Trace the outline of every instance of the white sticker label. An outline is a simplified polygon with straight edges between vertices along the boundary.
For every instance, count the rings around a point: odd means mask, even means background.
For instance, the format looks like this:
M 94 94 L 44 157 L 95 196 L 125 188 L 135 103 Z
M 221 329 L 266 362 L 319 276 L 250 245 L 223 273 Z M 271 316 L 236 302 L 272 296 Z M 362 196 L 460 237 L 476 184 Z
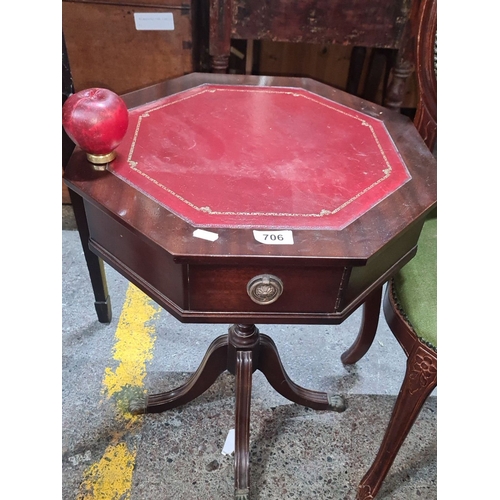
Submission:
M 223 447 L 222 454 L 225 455 L 230 455 L 234 453 L 235 447 L 235 429 L 230 429 L 227 436 Z
M 254 238 L 259 242 L 264 244 L 273 245 L 287 245 L 294 244 L 293 238 L 293 234 L 291 230 L 271 231 L 261 231 L 253 230 Z
M 219 236 L 217 233 L 212 232 L 200 229 L 197 229 L 193 232 L 193 236 L 199 238 L 207 240 L 212 242 L 217 240 Z
M 174 21 L 172 13 L 134 13 L 134 17 L 136 30 L 174 30 Z

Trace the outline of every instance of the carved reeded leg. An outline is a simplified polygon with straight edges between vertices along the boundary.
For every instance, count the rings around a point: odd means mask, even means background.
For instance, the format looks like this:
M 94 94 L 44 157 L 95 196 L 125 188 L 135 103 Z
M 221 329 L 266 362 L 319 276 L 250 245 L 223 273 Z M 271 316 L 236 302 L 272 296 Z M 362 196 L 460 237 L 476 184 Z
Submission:
M 131 412 L 135 414 L 160 412 L 180 406 L 191 401 L 205 392 L 227 368 L 227 335 L 222 335 L 215 339 L 209 347 L 200 365 L 195 373 L 190 377 L 186 383 L 179 387 L 170 391 L 148 396 L 143 399 L 134 399 L 130 401 L 129 408 Z
M 112 314 L 110 298 L 108 292 L 104 266 L 102 260 L 90 250 L 88 246 L 89 236 L 89 230 L 87 222 L 83 200 L 80 195 L 70 189 L 69 192 L 71 202 L 75 217 L 76 222 L 90 277 L 95 299 L 95 307 L 99 322 L 104 323 L 111 323 Z
M 375 498 L 399 450 L 415 421 L 425 401 L 437 384 L 437 356 L 434 351 L 421 343 L 417 343 L 408 359 L 405 377 L 393 410 L 392 415 L 380 448 L 372 465 L 358 486 L 358 500 L 370 500 Z
M 255 371 L 259 356 L 259 330 L 252 324 L 247 325 L 237 324 L 230 327 L 228 333 L 228 369 L 236 378 L 235 387 L 236 397 L 235 420 L 235 460 L 234 464 L 235 478 L 235 500 L 248 500 L 249 490 L 249 451 L 250 429 L 250 411 L 252 376 L 253 371 Z
M 367 298 L 363 306 L 363 312 L 362 323 L 357 338 L 350 348 L 341 355 L 341 361 L 345 364 L 353 364 L 360 360 L 366 353 L 373 343 L 378 325 L 380 313 L 382 293 L 382 286 L 373 291 Z
M 236 399 L 235 424 L 235 460 L 234 464 L 235 472 L 235 500 L 248 500 L 249 490 L 249 455 L 250 421 L 251 391 L 253 367 L 252 364 L 252 351 L 237 351 L 236 358 L 236 381 L 235 385 Z

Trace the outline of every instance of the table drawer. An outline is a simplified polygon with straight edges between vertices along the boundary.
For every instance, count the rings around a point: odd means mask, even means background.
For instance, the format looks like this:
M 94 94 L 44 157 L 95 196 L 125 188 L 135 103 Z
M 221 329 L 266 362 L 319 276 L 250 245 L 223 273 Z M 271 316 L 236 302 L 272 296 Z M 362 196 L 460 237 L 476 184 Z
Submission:
M 331 313 L 335 312 L 339 293 L 346 272 L 344 267 L 324 267 L 306 266 L 302 267 L 274 266 L 219 266 L 189 265 L 188 273 L 189 279 L 188 306 L 191 311 L 228 312 L 286 312 L 299 313 L 303 312 L 314 313 L 320 312 Z M 282 292 L 277 298 L 272 294 L 282 285 Z M 269 282 L 260 280 L 262 276 L 270 277 Z M 268 294 L 269 288 L 274 289 Z M 256 300 L 263 300 L 257 304 Z

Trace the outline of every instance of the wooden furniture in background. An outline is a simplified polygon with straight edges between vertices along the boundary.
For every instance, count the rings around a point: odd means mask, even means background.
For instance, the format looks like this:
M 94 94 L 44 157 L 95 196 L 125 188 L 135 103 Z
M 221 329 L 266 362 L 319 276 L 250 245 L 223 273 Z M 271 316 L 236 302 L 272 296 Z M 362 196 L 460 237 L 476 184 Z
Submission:
M 367 47 L 398 50 L 383 105 L 399 112 L 405 95 L 405 85 L 413 70 L 414 58 L 412 39 L 414 35 L 409 22 L 412 10 L 412 0 L 301 0 L 293 3 L 283 0 L 210 0 L 210 30 L 209 51 L 212 58 L 212 68 L 214 72 L 223 73 L 227 71 L 232 39 L 279 41 L 280 42 L 300 42 L 322 44 L 333 43 L 354 47 L 350 64 L 354 84 L 348 90 L 356 89 L 361 76 L 364 56 L 363 49 Z M 415 0 L 413 7 L 419 1 Z
M 191 72 L 198 57 L 196 51 L 199 45 L 193 25 L 196 12 L 192 7 L 190 0 L 164 0 L 160 3 L 144 0 L 62 0 L 62 26 L 70 59 L 75 91 L 93 87 L 107 88 L 120 95 L 150 85 Z M 137 30 L 133 13 L 173 13 L 174 30 Z
M 358 48 L 347 45 L 332 44 L 295 43 L 264 41 L 259 42 L 258 58 L 255 68 L 255 74 L 283 76 L 300 76 L 309 77 L 358 96 L 375 103 L 383 104 L 395 54 L 393 49 Z M 401 103 L 401 108 L 403 112 L 413 113 L 417 105 L 417 99 L 418 93 L 416 76 L 413 71 L 405 82 L 404 92 Z M 356 56 L 353 52 L 363 49 L 357 70 L 355 62 Z

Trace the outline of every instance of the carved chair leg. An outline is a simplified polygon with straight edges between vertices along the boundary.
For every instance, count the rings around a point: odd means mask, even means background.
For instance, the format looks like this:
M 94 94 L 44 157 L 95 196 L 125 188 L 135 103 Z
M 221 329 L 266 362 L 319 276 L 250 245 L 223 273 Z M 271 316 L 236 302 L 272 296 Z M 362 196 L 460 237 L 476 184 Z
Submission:
M 363 305 L 363 312 L 362 323 L 357 338 L 350 348 L 341 355 L 341 361 L 345 364 L 353 364 L 360 360 L 366 353 L 372 345 L 377 329 L 379 320 L 382 295 L 382 286 L 370 293 Z
M 95 299 L 95 307 L 99 322 L 104 323 L 110 323 L 112 316 L 111 303 L 108 291 L 103 261 L 88 248 L 89 234 L 89 230 L 87 222 L 83 200 L 80 195 L 70 189 L 69 192 L 71 202 L 87 265 Z
M 404 99 L 407 81 L 413 71 L 413 66 L 411 62 L 398 58 L 396 63 L 393 68 L 392 74 L 392 78 L 388 86 L 384 104 L 386 107 L 395 111 L 400 112 Z
M 358 486 L 358 500 L 370 500 L 375 498 L 399 450 L 415 421 L 425 401 L 437 384 L 437 356 L 434 351 L 421 343 L 417 343 L 408 359 L 405 377 L 393 410 L 392 415 L 380 448 L 372 465 Z
M 193 373 L 186 383 L 177 388 L 170 391 L 153 395 L 143 398 L 130 400 L 129 409 L 133 414 L 150 413 L 157 413 L 183 405 L 193 400 L 205 392 L 227 368 L 227 357 L 228 335 L 222 335 L 215 339 L 209 347 L 198 369 Z
M 249 490 L 249 453 L 251 393 L 253 368 L 252 359 L 252 351 L 247 351 L 239 350 L 236 354 L 236 388 L 235 431 L 235 500 L 248 500 Z

